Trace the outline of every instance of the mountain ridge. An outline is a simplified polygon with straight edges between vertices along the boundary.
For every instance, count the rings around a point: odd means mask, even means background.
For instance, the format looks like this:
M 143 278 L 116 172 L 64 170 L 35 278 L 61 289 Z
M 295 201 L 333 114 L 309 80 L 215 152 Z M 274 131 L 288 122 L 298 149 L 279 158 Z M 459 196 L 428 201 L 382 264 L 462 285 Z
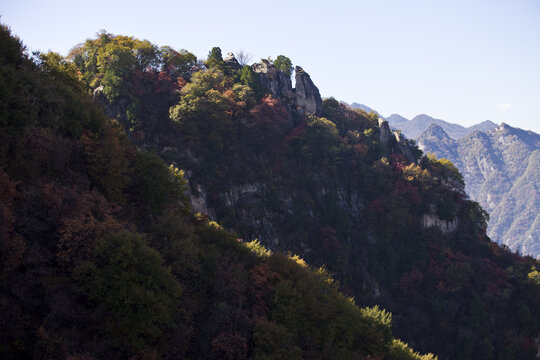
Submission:
M 423 150 L 435 153 L 440 157 L 445 157 L 452 161 L 462 171 L 467 184 L 466 188 L 471 197 L 479 201 L 492 215 L 489 223 L 488 234 L 492 239 L 524 254 L 539 258 L 538 245 L 539 241 L 528 234 L 538 234 L 536 215 L 540 206 L 537 191 L 539 185 L 535 177 L 526 175 L 538 170 L 528 168 L 537 156 L 537 152 L 540 148 L 540 135 L 533 132 L 512 127 L 502 122 L 498 127 L 487 132 L 477 130 L 456 141 L 451 141 L 439 131 L 433 131 L 432 126 L 417 138 L 418 144 Z M 528 191 L 518 191 L 517 188 L 529 188 Z M 529 178 L 526 186 L 524 177 Z M 517 203 L 524 204 L 517 207 Z
M 537 349 L 534 342 L 540 326 L 538 262 L 503 249 L 486 237 L 486 214 L 479 204 L 465 197 L 463 177 L 451 162 L 422 154 L 416 146 L 374 113 L 352 111 L 333 98 L 323 99 L 306 71 L 297 71 L 297 87 L 289 86 L 291 63 L 286 57 L 239 68 L 231 55 L 224 60 L 218 47 L 212 48 L 204 64 L 187 53 L 104 32 L 75 47 L 67 60 L 53 53 L 41 54 L 34 64 L 29 59 L 11 62 L 13 47 L 0 46 L 0 72 L 9 96 L 0 106 L 1 165 L 0 180 L 9 184 L 0 205 L 9 227 L 0 236 L 10 239 L 9 273 L 0 295 L 9 320 L 0 338 L 13 356 L 28 358 L 45 353 L 51 357 L 245 359 L 291 358 L 330 359 L 433 359 L 433 355 L 420 355 L 392 336 L 397 335 L 422 352 L 437 352 L 441 358 L 493 359 L 497 353 L 513 359 L 535 359 Z M 64 99 L 76 89 L 92 95 L 110 119 L 78 103 L 79 95 Z M 212 214 L 212 222 L 205 213 L 190 213 L 188 194 Z M 338 288 L 364 308 L 356 308 L 351 299 L 337 293 Z M 28 211 L 13 212 L 13 204 Z M 28 250 L 18 248 L 21 238 Z
M 490 120 L 486 120 L 468 127 L 463 126 L 459 124 L 447 122 L 446 120 L 437 119 L 425 114 L 421 114 L 417 115 L 410 120 L 396 113 L 394 113 L 387 117 L 384 117 L 388 122 L 390 126 L 397 130 L 401 130 L 409 139 L 415 139 L 433 123 L 437 124 L 443 128 L 452 139 L 457 140 L 462 137 L 477 130 L 484 131 L 490 130 L 499 126 Z M 379 114 L 377 111 L 364 104 L 353 102 L 350 106 L 353 108 L 358 108 L 367 112 L 368 113 L 372 111 Z

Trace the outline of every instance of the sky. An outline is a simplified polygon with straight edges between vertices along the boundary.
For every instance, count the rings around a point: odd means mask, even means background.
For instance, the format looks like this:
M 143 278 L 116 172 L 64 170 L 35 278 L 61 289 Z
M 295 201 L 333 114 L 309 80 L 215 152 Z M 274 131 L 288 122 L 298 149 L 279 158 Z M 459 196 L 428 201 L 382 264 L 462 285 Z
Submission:
M 224 54 L 241 50 L 254 56 L 254 60 L 285 55 L 308 72 L 324 98 L 332 96 L 339 100 L 364 104 L 376 110 L 384 117 L 396 112 L 409 119 L 421 113 L 468 127 L 487 119 L 540 133 L 540 1 L 536 0 L 406 0 L 352 1 L 286 0 L 124 1 L 0 0 L 0 21 L 10 27 L 13 33 L 20 37 L 30 51 L 53 51 L 66 55 L 72 47 L 95 35 L 100 30 L 148 40 L 157 45 L 189 50 L 203 60 L 213 46 L 219 46 Z

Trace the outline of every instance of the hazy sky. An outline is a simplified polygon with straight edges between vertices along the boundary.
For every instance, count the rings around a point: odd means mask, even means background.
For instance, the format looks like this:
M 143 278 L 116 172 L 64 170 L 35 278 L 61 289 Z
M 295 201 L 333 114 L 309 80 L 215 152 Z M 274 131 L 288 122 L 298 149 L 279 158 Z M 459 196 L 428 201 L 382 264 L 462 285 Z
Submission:
M 8 25 L 31 50 L 52 50 L 65 55 L 74 45 L 92 37 L 100 30 L 146 39 L 158 45 L 169 45 L 177 49 L 184 48 L 204 59 L 213 46 L 220 46 L 224 55 L 241 49 L 254 55 L 254 59 L 283 54 L 308 72 L 324 97 L 331 96 L 343 101 L 363 103 L 379 111 L 384 117 L 396 112 L 410 119 L 420 113 L 467 126 L 489 119 L 497 123 L 503 122 L 540 133 L 540 0 L 434 1 L 405 0 L 399 1 L 317 1 L 274 0 L 180 1 L 120 1 L 0 0 L 0 21 Z

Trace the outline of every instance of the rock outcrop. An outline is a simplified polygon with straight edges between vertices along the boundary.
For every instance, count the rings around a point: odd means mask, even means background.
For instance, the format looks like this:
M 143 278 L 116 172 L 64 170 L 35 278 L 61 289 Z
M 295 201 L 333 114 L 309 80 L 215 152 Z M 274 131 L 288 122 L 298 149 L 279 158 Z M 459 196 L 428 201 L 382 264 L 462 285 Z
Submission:
M 287 101 L 290 101 L 294 99 L 294 93 L 290 76 L 288 76 L 282 71 L 276 68 L 269 60 L 261 59 L 261 63 L 256 63 L 252 65 L 253 71 L 259 74 L 260 81 L 262 87 L 269 90 L 271 95 L 276 98 L 283 98 Z
M 387 121 L 383 119 L 379 119 L 379 137 L 382 145 L 383 145 L 386 154 L 390 154 L 394 153 L 403 155 L 405 159 L 409 162 L 417 162 L 414 155 L 409 147 L 406 143 L 404 136 L 398 131 L 391 131 L 389 125 Z
M 295 76 L 296 86 L 293 90 L 291 79 L 287 74 L 277 68 L 268 59 L 261 59 L 261 63 L 256 63 L 252 65 L 253 71 L 259 74 L 260 83 L 263 88 L 267 89 L 272 96 L 276 98 L 280 98 L 289 109 L 297 111 L 300 115 L 307 114 L 316 114 L 320 112 L 322 108 L 322 99 L 318 88 L 315 86 L 308 73 L 301 68 L 297 66 L 295 70 Z
M 386 120 L 379 118 L 378 124 L 379 126 L 379 136 L 381 144 L 386 147 L 387 152 L 391 152 L 391 146 L 393 142 L 393 137 L 388 123 Z
M 407 161 L 411 162 L 415 162 L 416 160 L 414 155 L 410 148 L 406 143 L 405 139 L 402 133 L 398 131 L 394 131 L 393 133 L 396 141 L 395 146 L 395 152 L 399 153 L 403 155 Z
M 315 114 L 320 112 L 322 108 L 322 99 L 318 89 L 314 84 L 309 75 L 300 67 L 296 65 L 295 74 L 296 85 L 295 89 L 296 97 L 296 109 L 301 113 L 313 113 Z
M 233 71 L 237 71 L 241 69 L 242 69 L 242 65 L 239 64 L 239 63 L 232 52 L 229 52 L 225 58 L 223 60 L 228 68 Z
M 434 205 L 431 205 L 430 208 L 429 213 L 423 215 L 423 228 L 426 229 L 432 227 L 437 227 L 444 233 L 450 233 L 456 231 L 458 227 L 458 219 L 456 218 L 449 220 L 445 220 L 441 219 L 436 213 L 436 209 Z

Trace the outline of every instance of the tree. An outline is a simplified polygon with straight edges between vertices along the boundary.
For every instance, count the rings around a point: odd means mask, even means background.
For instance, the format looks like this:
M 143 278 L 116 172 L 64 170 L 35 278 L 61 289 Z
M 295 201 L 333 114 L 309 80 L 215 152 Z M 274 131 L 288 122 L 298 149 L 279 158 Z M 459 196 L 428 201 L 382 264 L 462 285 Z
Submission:
M 236 74 L 239 76 L 240 82 L 249 86 L 252 90 L 257 100 L 264 94 L 264 90 L 261 85 L 259 76 L 253 70 L 250 66 L 244 65 L 242 69 Z
M 177 51 L 167 45 L 160 48 L 162 60 L 162 70 L 168 73 L 172 77 L 182 77 L 187 80 L 190 80 L 193 73 L 198 70 L 199 66 L 196 56 L 190 52 L 184 49 Z
M 292 74 L 293 68 L 291 60 L 287 57 L 283 55 L 279 55 L 273 63 L 275 67 L 284 72 L 287 76 L 291 76 Z
M 213 47 L 211 51 L 209 53 L 207 60 L 206 59 L 205 65 L 207 68 L 211 68 L 215 67 L 221 69 L 222 71 L 224 67 L 224 63 L 221 51 L 222 50 L 218 47 Z
M 139 235 L 125 232 L 106 237 L 97 247 L 93 261 L 84 264 L 78 270 L 78 275 L 83 289 L 92 307 L 96 307 L 96 315 L 98 323 L 95 325 L 99 333 L 109 338 L 127 351 L 142 349 L 155 339 L 160 336 L 165 327 L 171 324 L 172 318 L 181 292 L 181 288 L 178 282 L 163 265 L 163 261 L 159 253 L 147 246 Z
M 236 55 L 236 58 L 240 65 L 244 66 L 249 64 L 248 63 L 253 59 L 253 55 L 249 53 L 242 51 L 244 50 L 239 50 Z

